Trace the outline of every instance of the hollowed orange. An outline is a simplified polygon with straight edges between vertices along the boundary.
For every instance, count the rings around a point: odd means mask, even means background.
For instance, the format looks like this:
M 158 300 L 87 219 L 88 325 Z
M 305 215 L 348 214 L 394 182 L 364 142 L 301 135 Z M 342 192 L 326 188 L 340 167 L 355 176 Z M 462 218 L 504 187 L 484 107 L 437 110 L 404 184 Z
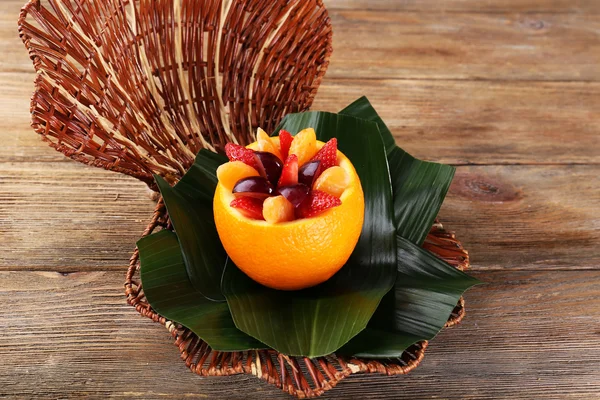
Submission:
M 329 279 L 345 264 L 355 247 L 361 232 L 364 219 L 364 196 L 359 178 L 350 160 L 338 151 L 338 165 L 345 170 L 350 178 L 350 183 L 340 197 L 342 204 L 330 209 L 315 217 L 274 224 L 248 218 L 229 205 L 234 198 L 230 190 L 220 183 L 217 186 L 214 199 L 214 216 L 217 230 L 224 248 L 234 263 L 252 279 L 268 287 L 283 290 L 296 290 L 316 285 Z M 256 150 L 258 145 L 253 143 L 247 147 Z M 317 150 L 325 144 L 317 141 Z M 278 143 L 278 138 L 273 138 L 274 142 Z

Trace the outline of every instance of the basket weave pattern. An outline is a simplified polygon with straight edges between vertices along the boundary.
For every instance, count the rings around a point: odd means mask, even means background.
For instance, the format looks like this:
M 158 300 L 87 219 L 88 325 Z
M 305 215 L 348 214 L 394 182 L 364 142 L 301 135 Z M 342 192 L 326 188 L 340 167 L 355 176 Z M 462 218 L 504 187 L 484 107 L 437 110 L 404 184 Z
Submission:
M 22 10 L 19 20 L 19 32 L 38 73 L 31 105 L 33 127 L 53 148 L 78 161 L 131 175 L 153 185 L 152 174 L 160 174 L 172 183 L 182 176 L 192 163 L 197 152 L 203 148 L 220 152 L 227 141 L 249 144 L 258 126 L 270 132 L 285 114 L 308 110 L 329 63 L 332 35 L 329 17 L 320 0 L 269 0 L 268 4 L 260 0 L 31 0 Z
M 126 278 L 125 289 L 127 300 L 140 314 L 164 325 L 172 335 L 186 365 L 194 373 L 204 376 L 224 376 L 244 373 L 254 375 L 298 398 L 307 398 L 319 396 L 349 375 L 359 373 L 378 373 L 390 375 L 406 374 L 416 368 L 424 357 L 427 341 L 420 342 L 407 349 L 399 358 L 379 360 L 356 358 L 346 358 L 333 354 L 329 356 L 312 359 L 305 357 L 290 357 L 272 350 L 247 351 L 243 352 L 223 352 L 213 351 L 209 345 L 188 329 L 161 316 L 154 311 L 145 299 L 139 276 L 139 255 L 137 249 L 132 256 Z M 470 266 L 468 253 L 462 246 L 453 233 L 445 230 L 437 220 L 422 246 L 459 270 L 465 271 Z M 161 229 L 172 229 L 164 204 L 160 198 L 150 223 L 142 236 Z M 445 326 L 449 327 L 458 324 L 465 315 L 464 300 L 462 296 Z

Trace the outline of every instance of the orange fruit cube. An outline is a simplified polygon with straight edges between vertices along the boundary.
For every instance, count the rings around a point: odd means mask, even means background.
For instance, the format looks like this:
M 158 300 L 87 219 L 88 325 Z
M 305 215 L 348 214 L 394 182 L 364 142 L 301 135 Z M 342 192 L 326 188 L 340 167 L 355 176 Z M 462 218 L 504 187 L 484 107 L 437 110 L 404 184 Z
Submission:
M 340 166 L 333 166 L 324 171 L 316 180 L 313 186 L 313 190 L 317 190 L 325 192 L 339 199 L 350 183 L 350 177 L 346 171 Z
M 280 196 L 270 197 L 265 200 L 263 204 L 263 216 L 266 221 L 273 224 L 282 222 L 286 222 L 294 220 L 295 215 L 294 214 L 295 209 L 293 205 L 286 199 L 283 196 L 279 195 Z
M 257 143 L 258 151 L 268 152 L 273 154 L 277 156 L 280 160 L 284 161 L 282 158 L 281 152 L 278 145 L 275 144 L 271 137 L 262 129 L 258 127 L 257 136 Z
M 314 157 L 317 152 L 317 145 L 316 134 L 313 128 L 307 128 L 298 133 L 294 138 L 290 147 L 289 154 L 294 154 L 298 157 L 298 161 L 299 167 L 303 165 Z
M 257 170 L 241 161 L 232 161 L 219 166 L 216 172 L 219 183 L 224 186 L 227 190 L 232 191 L 233 188 L 238 181 L 244 178 L 256 176 L 260 176 Z

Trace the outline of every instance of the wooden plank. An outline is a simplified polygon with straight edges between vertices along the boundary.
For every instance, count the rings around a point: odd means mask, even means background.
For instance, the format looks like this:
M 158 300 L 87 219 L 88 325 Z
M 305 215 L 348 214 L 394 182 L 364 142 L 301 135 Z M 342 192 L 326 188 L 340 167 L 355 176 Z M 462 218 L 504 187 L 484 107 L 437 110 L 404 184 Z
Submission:
M 596 184 L 600 166 L 461 166 L 439 216 L 447 227 L 455 230 L 471 254 L 474 266 L 479 269 L 598 269 L 600 265 L 600 227 L 597 222 L 597 213 L 600 208 L 600 193 Z M 44 269 L 62 271 L 121 270 L 128 262 L 130 254 L 152 213 L 153 203 L 147 198 L 145 186 L 131 178 L 70 162 L 66 163 L 0 163 L 0 201 L 4 204 L 0 209 L 0 235 L 6 248 L 11 249 L 0 260 L 0 269 Z
M 0 59 L 0 71 L 4 72 L 19 71 L 32 71 L 32 65 L 27 52 L 18 34 L 17 22 L 19 17 L 21 7 L 28 2 L 26 0 L 2 0 L 0 3 L 0 53 L 2 56 Z
M 536 167 L 496 166 L 480 167 L 471 166 L 459 168 L 439 216 L 446 226 L 454 230 L 470 252 L 472 263 L 479 269 L 597 269 L 600 265 L 600 226 L 598 222 L 598 211 L 600 207 L 600 193 L 598 186 L 599 166 L 542 166 Z
M 278 390 L 252 377 L 200 378 L 187 371 L 166 330 L 159 325 L 139 316 L 134 309 L 125 304 L 122 285 L 123 271 L 64 274 L 48 272 L 0 272 L 0 296 L 2 341 L 0 347 L 0 396 L 49 397 L 112 397 L 171 398 L 194 397 L 216 399 L 287 399 Z M 579 399 L 596 398 L 600 387 L 600 370 L 596 367 L 600 361 L 600 271 L 516 272 L 498 271 L 474 274 L 489 284 L 474 289 L 467 294 L 468 317 L 457 327 L 446 330 L 432 342 L 422 365 L 408 376 L 391 377 L 371 375 L 350 377 L 330 392 L 327 398 L 417 399 L 424 398 L 469 399 L 508 398 L 514 399 L 563 398 L 568 394 Z
M 464 12 L 487 13 L 574 13 L 600 13 L 600 4 L 594 0 L 501 0 L 446 0 L 442 1 L 434 0 L 324 0 L 325 5 L 331 10 L 338 9 L 361 10 L 411 11 L 426 12 Z
M 597 33 L 600 28 L 600 15 L 586 12 L 567 14 L 518 14 L 508 8 L 508 13 L 447 13 L 431 10 L 423 12 L 330 10 L 334 31 L 334 53 L 327 78 L 374 78 L 467 79 L 515 80 L 569 80 L 597 81 L 600 74 L 600 65 L 597 61 L 600 48 Z M 0 47 L 5 55 L 0 62 L 0 71 L 32 71 L 31 63 L 23 46 L 15 32 L 15 21 L 22 1 L 11 0 L 1 5 L 4 12 L 0 12 Z
M 63 162 L 67 160 L 63 155 L 51 149 L 46 143 L 42 142 L 41 137 L 34 132 L 30 125 L 30 98 L 33 91 L 33 81 L 35 77 L 35 73 L 0 73 L 0 87 L 2 87 L 2 94 L 0 98 L 0 139 L 2 143 L 0 147 L 0 161 L 5 162 L 27 161 Z
M 335 11 L 331 13 L 334 30 L 334 51 L 328 77 L 379 78 L 530 80 L 597 80 L 600 75 L 600 65 L 595 61 L 600 53 L 600 43 L 596 34 L 600 28 L 600 19 L 597 15 L 579 14 L 558 15 L 550 14 L 529 15 L 513 14 L 461 14 L 405 13 L 386 11 Z
M 4 253 L 0 261 L 0 269 L 13 268 L 38 268 L 46 266 L 61 271 L 120 268 L 126 265 L 137 240 L 145 228 L 154 208 L 154 204 L 147 195 L 148 188 L 142 183 L 132 178 L 72 162 L 64 163 L 0 163 L 0 235 L 4 246 L 9 249 L 8 254 Z
M 454 164 L 539 163 L 600 163 L 600 122 L 597 111 L 600 107 L 600 84 L 575 82 L 566 83 L 512 82 L 384 80 L 349 80 L 325 79 L 314 104 L 313 109 L 337 112 L 360 96 L 367 95 L 394 134 L 399 145 L 419 158 Z
M 568 82 L 570 83 L 457 81 L 373 80 L 325 79 L 312 109 L 336 112 L 364 94 L 368 96 L 396 136 L 398 144 L 418 157 L 453 164 L 530 163 L 600 163 L 600 119 L 596 116 L 600 105 L 600 83 Z M 0 161 L 18 162 L 23 161 L 67 161 L 62 155 L 50 149 L 29 126 L 29 103 L 34 75 L 30 73 L 0 73 L 0 84 L 6 96 L 0 97 Z

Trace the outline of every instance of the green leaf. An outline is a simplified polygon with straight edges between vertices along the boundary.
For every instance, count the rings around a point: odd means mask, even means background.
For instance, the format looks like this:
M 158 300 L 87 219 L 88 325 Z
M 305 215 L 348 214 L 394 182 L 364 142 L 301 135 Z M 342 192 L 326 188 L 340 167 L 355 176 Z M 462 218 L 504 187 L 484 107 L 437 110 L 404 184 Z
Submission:
M 180 181 L 175 185 L 175 189 L 185 194 L 195 201 L 201 201 L 212 207 L 214 194 L 218 180 L 216 176 L 216 169 L 222 164 L 228 161 L 227 157 L 202 148 L 197 156 L 194 163 Z
M 278 129 L 296 132 L 308 127 L 314 127 L 321 141 L 336 136 L 340 150 L 352 161 L 361 180 L 365 197 L 365 220 L 362 233 L 354 252 L 345 266 L 328 281 L 313 288 L 290 292 L 273 290 L 257 284 L 240 271 L 233 263 L 228 262 L 223 277 L 222 288 L 231 310 L 235 323 L 238 328 L 284 354 L 314 357 L 332 353 L 361 331 L 365 327 L 383 296 L 389 291 L 395 281 L 396 257 L 395 229 L 392 220 L 391 188 L 384 147 L 376 124 L 348 116 L 319 112 L 288 115 Z
M 341 349 L 339 353 L 371 358 L 400 357 L 404 350 L 418 341 L 433 339 L 444 326 L 455 306 L 465 290 L 481 282 L 454 268 L 427 251 L 398 236 L 398 276 L 394 288 L 384 299 L 373 316 L 367 328 Z
M 418 160 L 400 148 L 395 145 L 395 140 L 388 128 L 372 106 L 366 97 L 362 97 L 344 109 L 339 113 L 362 118 L 377 123 L 386 146 L 394 196 L 394 217 L 398 234 L 416 244 L 421 245 L 425 239 L 438 213 L 452 181 L 455 171 L 454 167 L 447 165 Z
M 205 201 L 195 200 L 179 187 L 172 188 L 161 176 L 154 176 L 161 193 L 178 238 L 187 272 L 190 280 L 195 289 L 209 299 L 219 301 L 225 300 L 220 289 L 220 283 L 226 259 L 226 254 L 219 239 L 213 217 L 212 203 L 206 203 Z M 192 181 L 194 175 L 207 175 L 200 171 L 196 170 L 188 174 L 188 180 Z
M 378 125 L 385 148 L 388 153 L 392 150 L 397 147 L 395 140 L 390 130 L 377 113 L 369 101 L 367 97 L 363 96 L 339 112 L 341 114 L 353 116 L 374 122 Z
M 253 349 L 266 348 L 263 344 L 243 333 L 235 327 L 226 303 L 210 301 L 194 289 L 188 277 L 176 235 L 172 231 L 164 230 L 138 240 L 138 247 L 140 255 L 142 285 L 147 299 L 155 311 L 167 319 L 177 322 L 187 327 L 204 340 L 214 349 L 220 351 L 239 351 Z
M 438 213 L 456 170 L 451 166 L 418 160 L 397 146 L 390 131 L 366 97 L 362 97 L 340 112 L 377 123 L 386 147 L 394 196 L 394 217 L 398 234 L 398 276 L 393 290 L 385 296 L 366 329 L 340 350 L 343 353 L 367 357 L 399 357 L 406 348 L 420 340 L 431 340 L 443 327 L 462 293 L 478 281 L 455 269 L 419 247 L 425 239 Z
M 388 155 L 389 164 L 392 177 L 394 193 L 394 208 L 395 220 L 398 234 L 403 237 L 418 245 L 422 245 L 437 216 L 454 176 L 455 168 L 448 165 L 426 162 L 417 159 L 396 146 Z

